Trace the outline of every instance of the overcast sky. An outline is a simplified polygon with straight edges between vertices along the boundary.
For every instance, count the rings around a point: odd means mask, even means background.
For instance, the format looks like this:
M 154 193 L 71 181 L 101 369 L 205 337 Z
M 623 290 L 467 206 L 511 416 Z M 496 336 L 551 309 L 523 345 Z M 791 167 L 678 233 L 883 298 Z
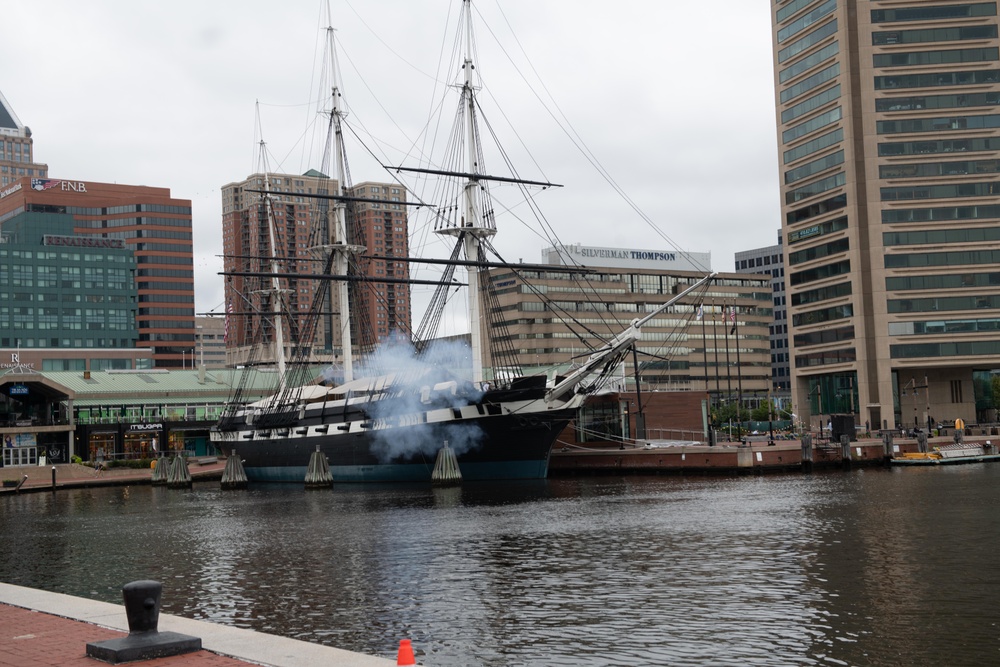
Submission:
M 572 130 L 627 195 L 682 250 L 711 253 L 714 270 L 732 271 L 734 252 L 774 244 L 780 223 L 769 13 L 770 2 L 741 0 L 715 2 L 567 0 L 478 0 L 475 5 L 479 63 L 486 90 L 480 97 L 490 122 L 516 161 L 521 176 L 565 185 L 539 194 L 538 201 L 563 243 L 663 250 L 672 249 L 605 181 L 565 133 Z M 46 163 L 53 178 L 169 187 L 174 197 L 192 200 L 197 312 L 222 311 L 221 187 L 256 171 L 255 141 L 260 136 L 268 143 L 272 170 L 296 173 L 318 166 L 315 115 L 311 110 L 326 23 L 324 0 L 170 0 L 50 0 L 7 4 L 4 10 L 5 33 L 0 43 L 0 90 L 33 135 L 36 161 Z M 346 122 L 392 160 L 399 160 L 416 144 L 441 91 L 439 59 L 448 58 L 459 0 L 329 0 L 337 35 L 343 91 L 350 113 Z M 495 243 L 507 259 L 537 262 L 545 241 L 517 221 L 500 218 Z M 353 182 L 389 179 L 362 147 L 348 144 Z M 254 106 L 261 102 L 259 130 Z

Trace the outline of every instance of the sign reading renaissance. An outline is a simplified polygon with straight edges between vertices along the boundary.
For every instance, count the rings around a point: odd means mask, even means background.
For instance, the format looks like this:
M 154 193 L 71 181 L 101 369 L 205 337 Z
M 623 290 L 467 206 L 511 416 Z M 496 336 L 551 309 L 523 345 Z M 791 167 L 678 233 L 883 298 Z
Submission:
M 113 248 L 122 249 L 126 247 L 124 239 L 111 239 L 98 237 L 43 235 L 43 244 L 49 246 L 63 246 L 93 248 Z
M 542 263 L 561 265 L 572 265 L 577 264 L 588 267 L 597 267 L 625 269 L 652 269 L 690 271 L 705 271 L 711 269 L 711 253 L 697 253 L 677 251 L 659 251 L 647 249 L 630 249 L 603 247 L 588 247 L 577 244 L 543 249 L 542 254 Z

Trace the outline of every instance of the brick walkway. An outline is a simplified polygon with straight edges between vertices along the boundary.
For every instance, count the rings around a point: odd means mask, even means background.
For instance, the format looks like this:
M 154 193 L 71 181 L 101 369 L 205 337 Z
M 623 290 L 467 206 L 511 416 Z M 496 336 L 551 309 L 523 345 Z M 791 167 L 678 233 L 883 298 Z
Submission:
M 44 489 L 52 489 L 52 467 L 56 469 L 56 488 L 68 488 L 90 486 L 106 486 L 149 483 L 152 475 L 152 469 L 137 469 L 122 467 L 112 467 L 97 475 L 92 467 L 78 464 L 57 464 L 45 466 L 17 467 L 5 467 L 0 470 L 0 479 L 20 479 L 24 475 L 28 475 L 28 479 L 21 488 L 22 491 Z M 218 459 L 204 465 L 199 464 L 195 458 L 189 464 L 189 471 L 194 481 L 206 478 L 220 478 L 225 466 L 225 459 Z M 14 489 L 0 489 L 0 493 L 11 493 Z
M 104 663 L 86 656 L 86 643 L 118 638 L 128 634 L 86 623 L 0 603 L 0 667 L 93 667 Z M 197 652 L 164 658 L 159 658 L 132 664 L 154 667 L 240 667 L 253 664 L 202 650 Z

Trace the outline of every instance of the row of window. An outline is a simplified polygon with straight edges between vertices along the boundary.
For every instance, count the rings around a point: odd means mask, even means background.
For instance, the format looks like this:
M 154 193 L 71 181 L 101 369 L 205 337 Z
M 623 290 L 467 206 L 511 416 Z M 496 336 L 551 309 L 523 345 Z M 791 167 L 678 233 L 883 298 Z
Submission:
M 850 282 L 846 282 L 835 285 L 801 292 L 792 295 L 792 306 L 800 306 L 852 295 L 852 286 Z
M 783 163 L 787 164 L 824 149 L 843 141 L 844 134 L 842 129 L 836 129 L 836 130 L 820 136 L 783 153 Z
M 930 253 L 917 253 L 884 255 L 884 266 L 888 269 L 911 268 L 937 266 L 994 265 L 1000 263 L 1000 250 L 974 250 L 970 251 L 954 251 Z
M 827 344 L 847 341 L 855 339 L 855 327 L 849 326 L 827 329 L 795 335 L 793 339 L 796 348 L 814 345 Z
M 960 49 L 938 51 L 896 52 L 873 55 L 873 65 L 877 68 L 908 66 L 919 66 L 977 62 L 984 62 L 1000 60 L 1000 50 L 996 47 Z
M 845 173 L 841 172 L 822 179 L 810 183 L 799 188 L 787 191 L 785 195 L 785 200 L 786 204 L 791 204 L 836 188 L 846 185 L 846 177 Z
M 975 287 L 993 287 L 1000 286 L 1000 273 L 989 272 L 987 273 L 973 273 L 942 275 L 926 275 L 891 277 L 886 277 L 886 289 L 893 291 L 924 290 L 937 289 L 959 289 Z
M 778 31 L 777 38 L 779 44 L 784 42 L 790 38 L 808 28 L 836 10 L 836 0 L 828 0 L 816 8 L 784 26 Z
M 1000 332 L 1000 319 L 990 318 L 988 319 L 973 319 L 896 322 L 889 323 L 889 334 L 893 336 L 916 335 L 942 335 L 964 333 Z
M 837 20 L 834 19 L 784 48 L 778 51 L 778 62 L 782 63 L 787 61 L 810 48 L 814 45 L 829 37 L 837 33 Z
M 13 250 L 0 249 L 0 259 L 5 260 L 9 257 L 13 259 L 35 259 L 44 261 L 51 260 L 94 262 L 106 264 L 127 263 L 134 263 L 132 255 L 123 253 L 111 254 L 73 253 L 47 251 Z
M 809 70 L 828 59 L 839 53 L 839 43 L 835 41 L 830 44 L 805 57 L 784 69 L 779 71 L 779 82 L 784 83 Z
M 843 238 L 824 244 L 808 248 L 795 252 L 790 252 L 788 256 L 788 264 L 791 266 L 802 263 L 845 252 L 849 249 L 849 239 Z
M 73 348 L 127 349 L 135 348 L 135 338 L 53 338 L 49 337 L 37 338 L 19 336 L 15 338 L 6 338 L 0 339 L 0 344 L 6 347 L 10 347 L 12 341 L 18 344 L 23 348 L 55 348 L 60 349 Z M 91 366 L 95 371 L 100 369 Z
M 922 299 L 890 299 L 885 303 L 888 313 L 930 313 L 942 311 L 963 310 L 980 310 L 986 308 L 1000 308 L 1000 296 L 993 294 L 984 295 L 929 297 Z
M 983 84 L 994 83 L 1000 80 L 1000 69 L 933 73 L 878 76 L 874 78 L 875 90 L 889 90 L 899 88 L 912 88 Z
M 918 178 L 976 174 L 983 174 L 1000 173 L 1000 159 L 987 160 L 944 162 L 928 163 L 879 165 L 879 175 L 882 179 L 905 178 Z
M 791 273 L 789 277 L 789 282 L 793 287 L 823 279 L 840 275 L 845 275 L 850 273 L 850 260 L 844 260 L 839 262 L 804 270 L 799 272 Z
M 986 115 L 984 116 L 954 117 L 920 118 L 916 119 L 876 121 L 876 129 L 878 134 L 910 133 L 984 129 L 1000 127 L 1000 115 Z
M 811 204 L 805 207 L 791 211 L 786 216 L 787 223 L 790 225 L 833 211 L 841 209 L 846 207 L 847 199 L 847 194 L 839 194 L 824 200 Z
M 988 137 L 986 138 L 951 139 L 932 141 L 922 141 L 879 143 L 878 148 L 878 156 L 923 155 L 938 153 L 967 152 L 1000 150 L 1000 137 Z
M 844 151 L 841 150 L 802 165 L 794 169 L 788 171 L 784 173 L 785 184 L 790 184 L 844 163 Z
M 917 199 L 929 199 L 967 197 L 980 197 L 1000 194 L 1000 182 L 985 182 L 981 183 L 965 183 L 941 185 L 920 185 L 880 188 L 880 196 L 882 201 L 899 201 Z
M 848 318 L 853 316 L 853 304 L 844 304 L 795 314 L 792 317 L 792 323 L 793 327 L 813 325 L 835 320 Z
M 995 16 L 997 11 L 995 2 L 985 2 L 960 5 L 944 5 L 871 10 L 871 23 L 881 23 L 966 18 L 985 16 Z
M 994 356 L 1000 353 L 1000 341 L 967 341 L 965 342 L 949 342 L 897 345 L 890 346 L 890 357 L 894 359 L 915 358 L 929 357 L 934 358 L 962 356 Z
M 997 37 L 997 25 L 976 25 L 974 26 L 951 27 L 873 32 L 872 37 L 872 44 L 876 46 L 884 45 L 955 41 L 989 39 Z
M 1000 241 L 1000 227 L 987 228 L 944 229 L 900 232 L 883 232 L 883 245 L 887 247 L 905 245 L 922 245 L 931 244 L 940 245 L 948 243 L 964 243 L 995 242 Z
M 900 98 L 884 98 L 876 100 L 876 112 L 934 109 L 942 109 L 987 106 L 995 106 L 1000 104 L 1000 93 L 994 92 L 985 92 L 981 93 L 973 93 Z
M 847 348 L 849 349 L 825 351 L 795 356 L 795 364 L 796 368 L 820 366 L 849 363 L 856 361 L 856 348 Z
M 781 112 L 781 123 L 787 123 L 800 116 L 804 115 L 829 103 L 834 100 L 839 99 L 841 95 L 841 86 L 838 84 L 813 96 Z
M 754 258 L 737 260 L 735 264 L 737 270 L 745 270 L 757 267 L 765 266 L 773 264 L 779 264 L 781 261 L 781 256 L 777 254 L 773 254 L 771 255 L 761 256 Z
M 780 101 L 783 104 L 823 84 L 836 78 L 840 73 L 840 64 L 836 61 L 834 64 L 821 70 L 797 83 L 785 89 L 780 92 Z
M 929 222 L 935 220 L 976 220 L 1000 217 L 1000 206 L 993 204 L 988 204 L 981 206 L 944 206 L 937 208 L 916 208 L 888 210 L 882 211 L 882 223 L 907 222 Z
M 807 135 L 819 129 L 833 124 L 842 119 L 842 110 L 840 106 L 818 115 L 805 121 L 782 132 L 782 138 L 784 143 L 789 144 L 799 138 Z

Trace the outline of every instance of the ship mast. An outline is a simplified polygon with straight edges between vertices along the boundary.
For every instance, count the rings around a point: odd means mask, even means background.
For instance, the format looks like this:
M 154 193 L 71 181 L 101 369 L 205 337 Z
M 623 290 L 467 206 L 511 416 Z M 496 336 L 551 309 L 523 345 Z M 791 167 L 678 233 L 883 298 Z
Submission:
M 437 233 L 455 236 L 462 239 L 466 258 L 469 262 L 479 262 L 482 241 L 495 235 L 496 229 L 487 225 L 480 212 L 479 200 L 480 180 L 477 175 L 482 173 L 478 158 L 480 151 L 475 116 L 475 88 L 473 84 L 472 31 L 471 0 L 463 0 L 463 10 L 466 27 L 466 53 L 463 64 L 464 80 L 462 91 L 462 104 L 466 107 L 465 138 L 468 151 L 468 164 L 465 170 L 469 176 L 464 188 L 465 216 L 461 226 L 438 229 Z M 483 372 L 484 363 L 482 310 L 478 267 L 470 264 L 467 269 L 469 295 L 468 300 L 472 364 L 472 382 L 480 382 L 484 379 Z
M 274 355 L 278 373 L 279 391 L 284 391 L 286 378 L 286 364 L 283 334 L 283 294 L 277 274 L 279 270 L 277 254 L 277 247 L 276 226 L 270 192 L 270 180 L 268 171 L 265 162 L 264 185 L 264 193 L 263 197 L 269 237 L 271 265 L 271 270 L 276 274 L 272 279 L 272 301 L 273 321 L 275 332 L 274 342 L 275 346 Z M 260 145 L 262 160 L 265 155 L 265 142 L 261 140 Z
M 346 190 L 345 185 L 347 178 L 343 141 L 342 124 L 343 113 L 340 105 L 341 97 L 337 75 L 338 71 L 336 56 L 335 33 L 333 27 L 327 27 L 328 45 L 331 56 L 331 78 L 333 83 L 331 97 L 330 127 L 333 143 L 334 158 L 336 162 L 336 194 L 332 207 L 328 212 L 328 236 L 324 250 L 333 254 L 333 267 L 335 275 L 347 275 L 350 262 L 355 256 L 366 251 L 366 247 L 351 244 L 347 234 L 346 209 Z M 353 381 L 353 346 L 351 328 L 351 315 L 349 291 L 349 281 L 338 281 L 336 290 L 338 305 L 340 335 L 344 376 L 344 382 Z

